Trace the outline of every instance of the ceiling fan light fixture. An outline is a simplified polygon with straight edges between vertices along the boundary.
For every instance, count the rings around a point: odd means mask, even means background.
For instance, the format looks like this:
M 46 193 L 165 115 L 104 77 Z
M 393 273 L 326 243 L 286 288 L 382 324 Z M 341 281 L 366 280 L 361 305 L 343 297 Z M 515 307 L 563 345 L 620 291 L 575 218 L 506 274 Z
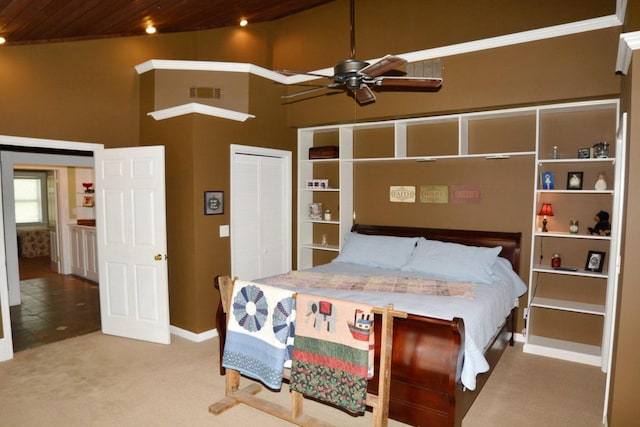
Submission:
M 248 20 L 246 18 L 242 18 L 239 22 L 239 25 L 242 27 L 244 27 L 248 25 Z
M 6 42 L 6 38 L 2 36 L 0 36 L 0 45 L 5 44 Z
M 148 24 L 145 29 L 145 32 L 148 34 L 154 34 L 158 31 L 157 30 L 153 24 Z

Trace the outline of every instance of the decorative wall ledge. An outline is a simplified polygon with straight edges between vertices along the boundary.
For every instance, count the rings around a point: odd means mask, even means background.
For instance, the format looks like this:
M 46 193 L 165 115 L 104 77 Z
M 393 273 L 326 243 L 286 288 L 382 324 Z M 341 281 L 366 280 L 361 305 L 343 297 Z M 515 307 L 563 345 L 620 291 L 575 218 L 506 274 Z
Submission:
M 616 67 L 616 72 L 619 72 L 623 74 L 627 74 L 631 62 L 633 51 L 634 50 L 640 49 L 640 31 L 635 32 L 625 33 L 620 35 L 620 39 L 618 49 L 618 53 Z
M 186 104 L 159 110 L 148 113 L 147 114 L 151 116 L 156 120 L 161 120 L 193 113 L 203 114 L 206 115 L 243 122 L 250 118 L 255 118 L 255 115 L 248 114 L 226 109 L 211 106 L 198 103 L 190 103 Z

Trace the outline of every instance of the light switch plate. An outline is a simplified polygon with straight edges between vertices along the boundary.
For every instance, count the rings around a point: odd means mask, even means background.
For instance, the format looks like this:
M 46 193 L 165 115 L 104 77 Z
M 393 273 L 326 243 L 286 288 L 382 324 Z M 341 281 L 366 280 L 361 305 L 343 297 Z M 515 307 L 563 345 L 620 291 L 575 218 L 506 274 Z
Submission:
M 219 228 L 219 237 L 229 237 L 229 233 L 230 233 L 229 229 L 229 225 L 220 225 Z

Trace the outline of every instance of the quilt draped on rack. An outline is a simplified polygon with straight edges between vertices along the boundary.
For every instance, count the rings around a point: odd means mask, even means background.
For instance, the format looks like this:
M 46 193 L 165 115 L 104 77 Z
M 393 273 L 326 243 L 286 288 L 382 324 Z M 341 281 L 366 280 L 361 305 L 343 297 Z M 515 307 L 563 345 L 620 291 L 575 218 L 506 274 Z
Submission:
M 353 413 L 363 413 L 366 407 L 367 378 L 373 377 L 373 319 L 372 306 L 364 304 L 300 293 L 296 295 L 297 312 L 296 331 L 293 354 L 290 385 L 291 389 L 324 402 L 328 402 Z
M 227 337 L 225 343 L 222 365 L 226 368 L 234 369 L 247 376 L 259 380 L 272 389 L 281 389 L 285 361 L 291 359 L 292 343 L 294 331 L 295 303 L 292 291 L 276 288 L 261 284 L 236 280 L 234 286 L 231 305 L 228 315 Z

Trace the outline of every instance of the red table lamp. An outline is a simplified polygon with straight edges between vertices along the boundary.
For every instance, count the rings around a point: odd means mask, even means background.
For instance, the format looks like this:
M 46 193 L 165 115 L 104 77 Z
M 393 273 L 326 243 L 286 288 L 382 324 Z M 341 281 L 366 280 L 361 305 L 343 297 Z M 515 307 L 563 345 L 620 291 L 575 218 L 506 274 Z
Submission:
M 543 203 L 540 210 L 538 214 L 539 216 L 543 216 L 543 225 L 542 232 L 548 232 L 547 225 L 547 217 L 550 216 L 554 216 L 552 206 L 550 203 Z

